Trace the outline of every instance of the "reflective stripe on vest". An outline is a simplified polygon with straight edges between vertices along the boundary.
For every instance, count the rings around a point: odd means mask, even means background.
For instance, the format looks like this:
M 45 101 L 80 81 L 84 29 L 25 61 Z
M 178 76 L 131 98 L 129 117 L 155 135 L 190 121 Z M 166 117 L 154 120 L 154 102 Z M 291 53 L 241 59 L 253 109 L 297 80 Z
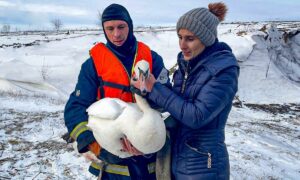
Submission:
M 123 165 L 109 164 L 105 165 L 105 168 L 102 169 L 101 165 L 98 164 L 94 162 L 92 162 L 91 167 L 95 168 L 93 169 L 104 170 L 106 172 L 114 174 L 117 174 L 125 176 L 130 176 L 129 169 L 128 171 L 128 166 Z M 148 170 L 149 174 L 154 173 L 155 171 L 156 163 L 154 162 L 148 164 Z
M 129 74 L 126 69 L 122 63 L 113 52 L 102 43 L 98 43 L 90 50 L 90 54 L 94 62 L 98 76 L 101 82 L 98 93 L 98 100 L 105 97 L 118 98 L 126 102 L 134 102 L 133 97 L 130 91 L 130 78 Z M 145 60 L 149 63 L 150 71 L 152 73 L 152 57 L 150 48 L 146 45 L 139 41 L 137 44 L 136 52 L 133 65 L 131 74 L 133 74 L 133 68 L 136 63 L 141 60 Z
M 148 170 L 149 174 L 156 172 L 155 171 L 156 166 L 156 162 L 151 162 L 153 163 L 148 164 Z

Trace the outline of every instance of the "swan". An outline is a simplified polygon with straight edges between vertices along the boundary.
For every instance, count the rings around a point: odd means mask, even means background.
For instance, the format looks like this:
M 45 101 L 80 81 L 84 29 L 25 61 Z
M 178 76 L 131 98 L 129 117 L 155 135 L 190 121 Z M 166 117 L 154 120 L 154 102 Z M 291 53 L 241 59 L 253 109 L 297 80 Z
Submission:
M 121 151 L 122 147 L 121 140 L 119 139 L 126 137 L 136 149 L 145 154 L 153 153 L 159 151 L 164 145 L 166 138 L 166 130 L 164 122 L 160 113 L 157 111 L 151 108 L 147 101 L 142 97 L 140 95 L 134 94 L 137 103 L 128 103 L 116 98 L 104 98 L 94 103 L 87 109 L 88 116 L 88 122 L 87 127 L 91 129 L 96 140 L 102 147 L 111 153 L 120 157 L 121 158 L 126 158 L 132 156 L 130 153 Z M 149 65 L 147 61 L 143 60 L 137 63 L 134 69 L 137 78 L 147 78 L 149 74 Z M 141 82 L 141 87 L 144 87 Z

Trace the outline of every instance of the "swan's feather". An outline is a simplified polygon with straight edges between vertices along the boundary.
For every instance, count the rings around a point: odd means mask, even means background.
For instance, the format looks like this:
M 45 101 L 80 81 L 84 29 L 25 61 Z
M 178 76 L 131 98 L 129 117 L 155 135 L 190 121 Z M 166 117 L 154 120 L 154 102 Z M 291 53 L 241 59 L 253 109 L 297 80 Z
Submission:
M 126 106 L 126 103 L 115 98 L 104 98 L 91 105 L 87 110 L 87 111 L 90 117 L 91 116 L 96 117 L 100 119 L 113 120 L 117 119 L 123 111 Z

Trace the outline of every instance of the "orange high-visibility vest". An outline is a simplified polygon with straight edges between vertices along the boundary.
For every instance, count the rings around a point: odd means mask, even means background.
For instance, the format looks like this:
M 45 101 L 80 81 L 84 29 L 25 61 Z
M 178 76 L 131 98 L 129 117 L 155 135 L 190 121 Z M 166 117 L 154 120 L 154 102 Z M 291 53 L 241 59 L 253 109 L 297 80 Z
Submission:
M 129 74 L 126 69 L 122 63 L 113 52 L 102 43 L 98 43 L 90 50 L 90 54 L 94 62 L 98 76 L 100 79 L 100 84 L 98 92 L 98 100 L 107 97 L 114 98 L 118 98 L 126 102 L 134 102 L 133 96 L 130 90 L 130 79 Z M 150 71 L 152 73 L 152 57 L 150 48 L 142 42 L 137 42 L 137 47 L 133 65 L 133 68 L 137 62 L 141 60 L 145 60 L 149 63 Z M 134 73 L 132 67 L 132 74 Z

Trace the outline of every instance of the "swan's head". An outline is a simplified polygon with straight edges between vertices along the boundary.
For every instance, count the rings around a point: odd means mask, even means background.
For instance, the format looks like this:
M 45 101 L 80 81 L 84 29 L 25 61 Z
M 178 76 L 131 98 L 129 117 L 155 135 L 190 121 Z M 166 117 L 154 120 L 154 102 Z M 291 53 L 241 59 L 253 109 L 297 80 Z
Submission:
M 147 92 L 147 90 L 146 86 L 145 81 L 149 76 L 149 63 L 145 60 L 140 60 L 142 61 L 137 62 L 134 68 L 135 75 L 136 79 L 140 80 L 140 92 L 141 90 L 142 95 L 145 95 Z

